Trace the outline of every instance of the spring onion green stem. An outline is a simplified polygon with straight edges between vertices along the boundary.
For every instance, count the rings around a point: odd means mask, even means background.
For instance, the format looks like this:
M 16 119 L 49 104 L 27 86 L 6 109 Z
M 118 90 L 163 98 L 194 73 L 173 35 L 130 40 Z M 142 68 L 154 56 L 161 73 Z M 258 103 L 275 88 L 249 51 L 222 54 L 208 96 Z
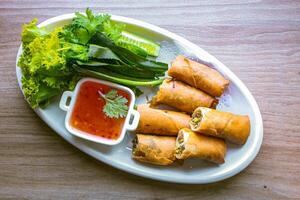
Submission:
M 150 80 L 148 81 L 141 81 L 125 79 L 114 76 L 111 76 L 100 72 L 96 72 L 91 70 L 85 69 L 75 66 L 73 66 L 78 72 L 89 76 L 93 76 L 93 77 L 102 79 L 125 85 L 128 86 L 153 86 L 158 85 L 162 83 L 164 79 L 163 78 Z

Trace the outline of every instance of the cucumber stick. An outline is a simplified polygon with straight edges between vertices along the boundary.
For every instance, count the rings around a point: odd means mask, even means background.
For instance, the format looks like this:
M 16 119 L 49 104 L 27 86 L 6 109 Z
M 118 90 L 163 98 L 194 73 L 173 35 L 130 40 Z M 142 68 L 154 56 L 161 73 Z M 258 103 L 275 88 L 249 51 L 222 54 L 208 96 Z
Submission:
M 120 46 L 128 49 L 142 56 L 148 56 L 146 55 L 158 57 L 160 49 L 160 45 L 154 42 L 140 36 L 130 33 L 126 31 L 122 31 L 121 36 L 118 41 L 118 46 Z

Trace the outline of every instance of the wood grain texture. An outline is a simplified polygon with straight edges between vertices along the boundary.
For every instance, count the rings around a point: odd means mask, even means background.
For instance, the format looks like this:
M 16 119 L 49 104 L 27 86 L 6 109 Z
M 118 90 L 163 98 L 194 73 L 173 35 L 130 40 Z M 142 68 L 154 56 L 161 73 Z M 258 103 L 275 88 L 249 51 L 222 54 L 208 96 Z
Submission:
M 122 1 L 110 0 L 104 1 L 50 0 L 0 0 L 0 199 L 157 199 L 250 199 L 300 199 L 300 35 L 300 1 L 253 0 L 193 1 Z M 122 172 L 91 158 L 67 143 L 41 121 L 23 99 L 15 78 L 15 58 L 20 39 L 21 25 L 36 17 L 42 20 L 58 15 L 79 10 L 83 11 L 87 6 L 97 11 L 102 11 L 135 18 L 160 26 L 187 38 L 213 54 L 239 76 L 256 98 L 262 112 L 264 123 L 264 140 L 261 151 L 256 159 L 246 170 L 234 177 L 218 183 L 205 185 L 184 185 L 165 183 L 145 179 Z

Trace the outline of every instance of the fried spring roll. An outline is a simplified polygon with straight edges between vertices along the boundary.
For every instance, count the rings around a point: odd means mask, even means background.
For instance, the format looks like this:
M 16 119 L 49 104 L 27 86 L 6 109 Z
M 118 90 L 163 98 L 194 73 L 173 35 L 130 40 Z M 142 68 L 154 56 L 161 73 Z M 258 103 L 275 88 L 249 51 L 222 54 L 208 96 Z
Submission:
M 194 112 L 192 116 L 192 120 L 190 122 L 190 126 L 193 131 L 202 133 L 208 135 L 222 138 L 236 144 L 243 144 L 246 142 L 250 132 L 250 121 L 248 116 L 237 115 L 230 113 L 202 107 L 198 107 Z
M 164 110 L 150 108 L 149 105 L 143 104 L 145 105 L 138 105 L 137 110 L 140 114 L 140 119 L 138 127 L 136 131 L 139 133 L 147 134 L 166 135 L 170 135 L 177 136 L 178 132 L 181 128 L 188 128 L 189 126 L 189 122 L 191 118 L 189 115 L 179 112 Z
M 196 62 L 184 57 L 184 56 L 180 55 L 172 62 L 171 66 L 168 71 L 168 75 L 169 75 L 190 85 L 194 87 L 202 90 L 208 94 L 213 95 L 211 96 L 217 97 L 221 96 L 229 84 L 229 81 L 224 78 L 219 72 L 203 64 Z
M 193 157 L 199 158 L 219 164 L 221 164 L 225 162 L 226 148 L 227 150 L 226 144 L 223 139 L 215 138 L 196 133 L 187 128 L 184 128 L 179 131 L 176 142 L 176 151 L 175 155 L 177 159 L 185 159 Z
M 140 134 L 136 134 L 136 136 L 133 142 L 132 157 L 136 160 L 143 162 L 159 165 L 167 165 L 171 164 L 176 160 L 175 153 L 175 149 L 176 137 L 162 136 L 144 135 Z
M 188 113 L 192 113 L 196 108 L 200 106 L 205 107 L 210 107 L 215 108 L 218 102 L 217 99 L 214 98 L 205 93 L 190 86 L 180 81 L 176 81 L 171 79 L 165 79 L 161 86 L 160 86 L 159 90 L 157 94 L 151 101 L 151 106 L 155 106 L 159 104 L 165 104 L 176 108 L 181 111 L 187 112 Z

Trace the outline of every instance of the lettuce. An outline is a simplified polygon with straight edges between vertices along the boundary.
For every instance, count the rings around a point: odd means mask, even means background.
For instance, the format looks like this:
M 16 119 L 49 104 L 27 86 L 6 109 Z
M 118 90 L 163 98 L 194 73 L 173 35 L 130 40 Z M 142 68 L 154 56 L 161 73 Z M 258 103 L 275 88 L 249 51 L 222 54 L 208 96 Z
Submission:
M 75 80 L 78 81 L 78 77 L 74 72 L 73 68 L 68 66 L 67 62 L 68 58 L 74 58 L 84 61 L 88 59 L 88 51 L 87 47 L 66 42 L 60 36 L 63 29 L 61 27 L 55 29 L 51 32 L 47 32 L 42 28 L 38 28 L 36 25 L 37 21 L 33 20 L 30 24 L 23 26 L 22 38 L 23 46 L 23 52 L 19 60 L 18 65 L 21 69 L 23 74 L 22 81 L 22 87 L 26 98 L 32 107 L 35 108 L 39 106 L 44 106 L 48 104 L 50 99 L 67 89 L 73 89 Z
M 53 88 L 47 85 L 47 83 L 43 83 L 42 78 L 43 77 L 23 75 L 22 78 L 22 86 L 24 94 L 27 100 L 30 104 L 32 108 L 40 107 L 44 107 L 48 104 L 50 99 L 60 93 L 60 89 L 56 88 Z
M 21 35 L 22 37 L 22 43 L 26 45 L 27 44 L 33 41 L 35 38 L 40 37 L 44 37 L 48 35 L 50 33 L 44 29 L 46 28 L 38 28 L 37 25 L 36 26 L 38 20 L 35 18 L 28 24 L 23 25 L 23 30 Z

